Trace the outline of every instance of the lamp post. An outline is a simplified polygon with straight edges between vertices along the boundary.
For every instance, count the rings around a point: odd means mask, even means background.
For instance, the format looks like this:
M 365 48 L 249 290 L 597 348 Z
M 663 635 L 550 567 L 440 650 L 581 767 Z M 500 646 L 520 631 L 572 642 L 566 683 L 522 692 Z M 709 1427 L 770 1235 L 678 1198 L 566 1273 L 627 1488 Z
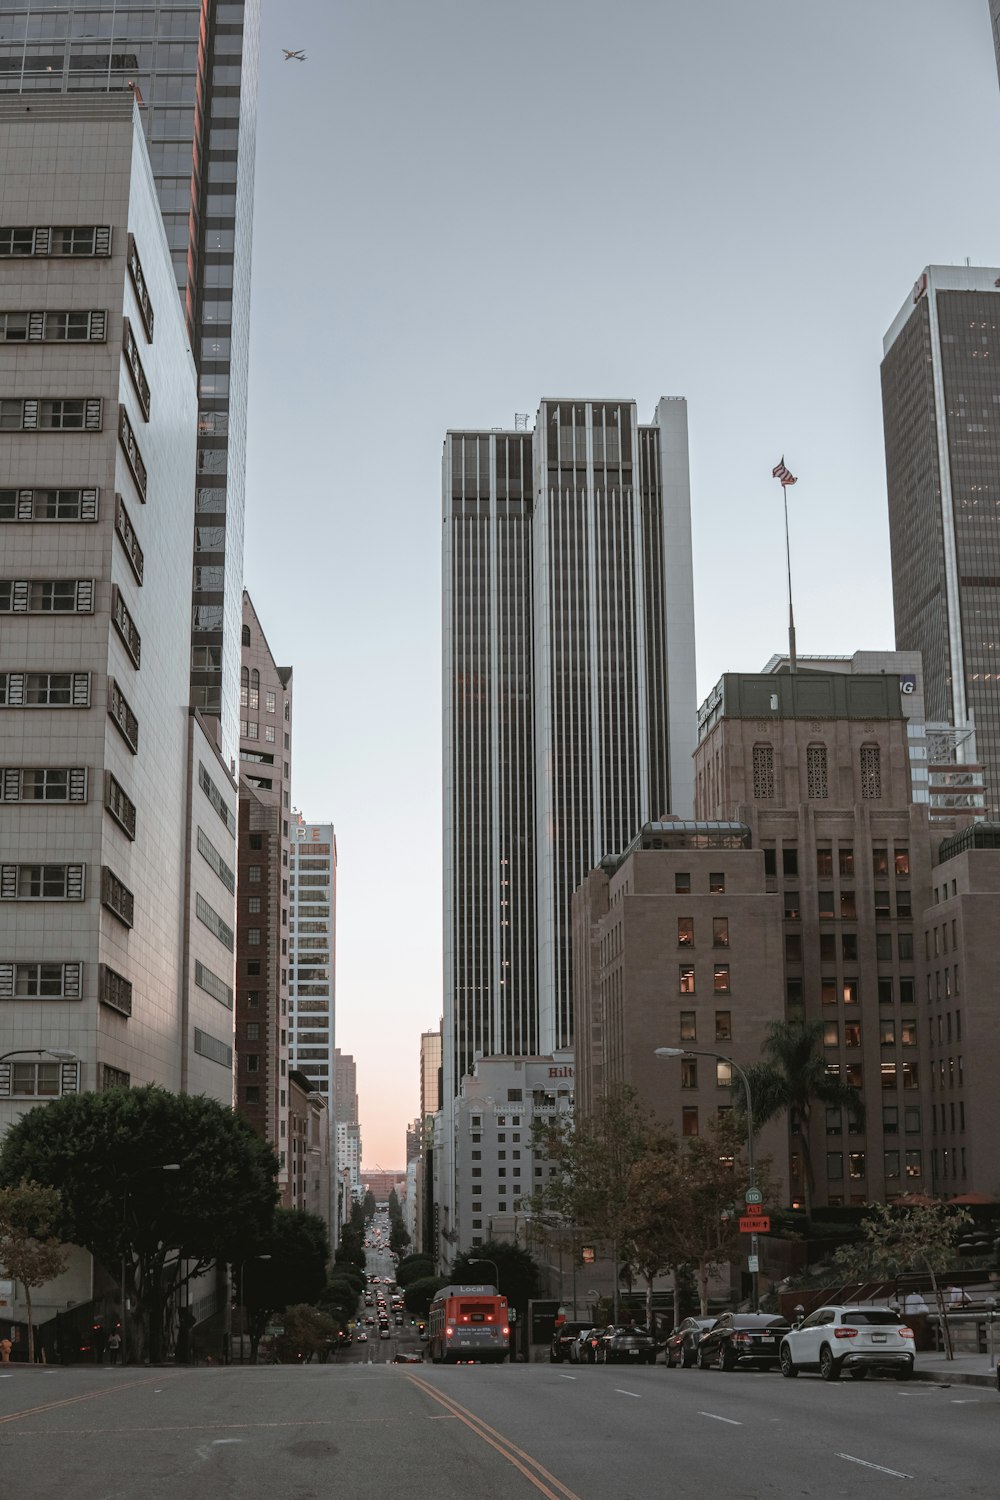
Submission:
M 128 1363 L 127 1321 L 126 1276 L 126 1244 L 128 1201 L 131 1188 L 139 1177 L 150 1171 L 176 1172 L 181 1170 L 180 1163 L 154 1164 L 139 1169 L 131 1174 L 123 1190 L 121 1280 L 121 1350 L 123 1367 Z
M 62 1061 L 76 1061 L 78 1055 L 73 1051 L 69 1049 L 53 1047 L 40 1047 L 38 1048 L 16 1048 L 0 1055 L 0 1064 L 13 1056 L 30 1055 L 48 1055 Z
M 752 1190 L 756 1186 L 755 1175 L 754 1136 L 751 1093 L 749 1081 L 744 1071 L 731 1056 L 713 1051 L 684 1048 L 660 1047 L 653 1049 L 657 1057 L 666 1058 L 703 1056 L 726 1062 L 739 1077 L 744 1087 L 747 1121 L 747 1143 L 749 1186 Z M 750 1253 L 751 1267 L 751 1305 L 754 1312 L 758 1312 L 758 1235 L 752 1232 Z
M 244 1269 L 249 1260 L 269 1261 L 273 1258 L 270 1253 L 263 1253 L 244 1257 L 239 1266 L 239 1291 L 241 1318 L 240 1325 L 241 1353 L 240 1364 L 244 1364 L 245 1342 L 246 1307 L 244 1297 Z
M 495 1286 L 499 1294 L 499 1274 L 497 1265 L 495 1261 L 491 1259 L 483 1257 L 470 1258 L 468 1262 L 469 1265 L 489 1264 L 493 1269 L 495 1280 Z

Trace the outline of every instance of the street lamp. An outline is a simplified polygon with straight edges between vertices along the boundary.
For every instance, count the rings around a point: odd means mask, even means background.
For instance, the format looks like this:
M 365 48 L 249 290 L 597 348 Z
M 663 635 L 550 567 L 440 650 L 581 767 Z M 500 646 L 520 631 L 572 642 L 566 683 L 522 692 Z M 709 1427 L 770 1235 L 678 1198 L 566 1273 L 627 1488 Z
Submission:
M 269 1253 L 263 1253 L 244 1257 L 239 1266 L 239 1290 L 241 1318 L 240 1325 L 241 1351 L 240 1364 L 244 1364 L 245 1342 L 246 1307 L 244 1297 L 244 1269 L 249 1260 L 270 1261 L 273 1256 Z
M 751 1090 L 749 1081 L 743 1069 L 729 1055 L 707 1050 L 667 1047 L 654 1048 L 656 1057 L 665 1058 L 703 1056 L 726 1062 L 739 1077 L 744 1087 L 747 1122 L 747 1141 L 749 1188 L 756 1189 L 755 1174 L 754 1137 Z M 751 1233 L 751 1302 L 753 1311 L 758 1312 L 758 1234 Z
M 495 1280 L 495 1285 L 499 1294 L 499 1274 L 496 1262 L 488 1258 L 480 1257 L 475 1258 L 469 1258 L 468 1265 L 490 1264 L 493 1269 Z
M 78 1055 L 73 1051 L 69 1049 L 53 1047 L 40 1047 L 38 1048 L 16 1048 L 0 1055 L 0 1064 L 12 1057 L 22 1055 L 48 1055 L 62 1061 L 76 1061 Z
M 123 1366 L 128 1363 L 127 1322 L 126 1277 L 126 1246 L 128 1199 L 131 1188 L 138 1177 L 150 1171 L 176 1172 L 182 1170 L 179 1162 L 166 1164 L 154 1164 L 143 1167 L 131 1174 L 123 1190 L 122 1232 L 121 1285 L 121 1349 Z

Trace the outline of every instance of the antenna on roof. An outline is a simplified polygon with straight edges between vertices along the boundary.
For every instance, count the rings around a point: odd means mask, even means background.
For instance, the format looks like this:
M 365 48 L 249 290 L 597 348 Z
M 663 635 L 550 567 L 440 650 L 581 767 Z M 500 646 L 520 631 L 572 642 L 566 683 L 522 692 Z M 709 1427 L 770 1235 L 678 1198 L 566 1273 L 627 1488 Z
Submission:
M 525 431 L 529 430 L 530 414 L 516 412 L 514 415 L 514 431 Z

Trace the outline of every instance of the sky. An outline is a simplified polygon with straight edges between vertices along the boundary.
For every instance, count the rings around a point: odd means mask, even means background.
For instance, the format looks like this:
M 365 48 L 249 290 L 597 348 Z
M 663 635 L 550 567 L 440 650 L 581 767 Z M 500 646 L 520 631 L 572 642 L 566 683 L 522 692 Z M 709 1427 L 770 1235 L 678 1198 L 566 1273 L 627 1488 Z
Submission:
M 405 1127 L 419 1112 L 419 1034 L 441 1018 L 441 450 L 446 429 L 506 427 L 545 397 L 633 397 L 645 422 L 662 394 L 688 398 L 699 700 L 725 671 L 756 671 L 788 641 L 781 492 L 770 472 L 782 455 L 800 481 L 788 494 L 798 653 L 847 653 L 894 644 L 879 376 L 883 335 L 926 263 L 1000 263 L 1000 103 L 987 0 L 482 0 L 288 0 L 264 6 L 258 119 L 247 487 L 247 583 L 277 660 L 294 667 L 293 801 L 310 821 L 334 821 L 338 843 L 337 1045 L 357 1058 L 364 1165 L 401 1166 Z M 282 47 L 305 49 L 306 63 L 282 62 Z

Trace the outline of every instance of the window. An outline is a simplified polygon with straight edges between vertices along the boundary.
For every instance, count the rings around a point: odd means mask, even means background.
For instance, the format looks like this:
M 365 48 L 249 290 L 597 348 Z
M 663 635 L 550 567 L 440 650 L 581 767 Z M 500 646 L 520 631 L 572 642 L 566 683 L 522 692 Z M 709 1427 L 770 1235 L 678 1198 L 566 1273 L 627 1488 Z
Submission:
M 83 802 L 87 800 L 87 769 L 82 767 L 66 768 L 15 768 L 0 769 L 0 802 Z
M 678 946 L 689 946 L 694 944 L 694 925 L 693 918 L 687 917 L 677 919 L 677 938 Z
M 117 585 L 112 586 L 112 619 L 118 633 L 135 667 L 139 668 L 141 661 L 141 637 Z
M 890 962 L 892 959 L 892 937 L 890 933 L 876 933 L 876 957 L 879 962 Z
M 122 975 L 105 965 L 101 965 L 99 972 L 99 996 L 101 1003 L 128 1017 L 132 1014 L 133 984 Z
M 832 848 L 817 849 L 817 876 L 821 879 L 828 879 L 832 878 L 833 872 L 833 853 Z
M 841 953 L 842 959 L 846 962 L 856 962 L 858 958 L 858 942 L 856 933 L 843 933 L 841 936 Z
M 861 1028 L 860 1023 L 845 1021 L 844 1030 L 844 1040 L 846 1048 L 860 1048 L 861 1044 Z
M 0 489 L 0 521 L 96 521 L 98 512 L 98 489 Z
M 695 969 L 693 965 L 684 964 L 679 966 L 679 992 L 682 994 L 691 994 L 695 993 Z
M 132 928 L 134 919 L 134 898 L 132 893 L 124 884 L 106 865 L 102 871 L 102 883 L 101 898 L 102 904 L 126 926 Z
M 145 504 L 147 496 L 148 474 L 126 409 L 122 404 L 119 408 L 118 425 L 119 444 L 124 453 L 137 488 L 141 502 Z
M 879 1028 L 880 1044 L 884 1046 L 890 1046 L 895 1044 L 896 1034 L 895 1021 L 891 1019 L 880 1021 Z
M 859 751 L 860 765 L 861 795 L 864 800 L 879 800 L 882 794 L 881 783 L 880 750 L 877 745 L 863 745 Z
M 798 874 L 797 848 L 793 847 L 785 847 L 782 851 L 782 871 L 785 878 L 795 878 Z
M 723 948 L 729 948 L 729 925 L 727 917 L 713 918 L 713 946 Z
M 914 953 L 913 937 L 912 933 L 906 933 L 900 932 L 898 935 L 898 955 L 900 960 L 909 961 L 913 959 Z
M 802 959 L 802 937 L 800 933 L 785 933 L 784 937 L 785 955 L 786 962 L 800 963 Z
M 679 1038 L 681 1042 L 691 1043 L 697 1041 L 696 1015 L 695 1011 L 681 1011 L 679 1021 Z
M 14 1096 L 43 1098 L 58 1097 L 60 1093 L 60 1064 L 56 1062 L 31 1062 L 18 1060 L 12 1063 L 10 1071 L 10 1094 Z
M 246 1072 L 255 1073 L 260 1071 L 260 1054 L 248 1054 L 245 1059 L 246 1065 Z
M 912 917 L 912 899 L 910 890 L 897 890 L 897 918 L 903 920 L 910 920 Z
M 691 1058 L 681 1058 L 681 1089 L 693 1089 L 698 1087 L 697 1070 L 697 1059 Z
M 213 1037 L 196 1027 L 194 1031 L 194 1049 L 196 1053 L 209 1059 L 228 1069 L 232 1068 L 232 1048 L 224 1042 Z
M 276 693 L 270 689 L 265 692 L 265 707 L 267 712 L 272 714 L 276 712 Z
M 875 878 L 888 876 L 889 871 L 888 862 L 888 852 L 887 848 L 873 848 L 872 854 L 873 864 L 873 874 Z
M 807 796 L 811 800 L 828 798 L 828 779 L 827 750 L 824 745 L 809 745 L 806 752 Z
M 775 798 L 775 774 L 773 745 L 754 745 L 752 752 L 753 792 L 754 800 L 769 800 Z
M 245 1104 L 260 1104 L 260 1087 L 256 1085 L 245 1086 L 244 1093 Z
M 715 894 L 724 893 L 726 888 L 724 872 L 710 872 L 709 879 L 709 892 Z
M 687 1137 L 699 1135 L 699 1128 L 698 1107 L 687 1106 L 682 1108 L 682 1134 Z
M 909 1178 L 920 1178 L 922 1175 L 922 1152 L 919 1150 L 907 1150 L 905 1153 L 905 1175 Z
M 730 966 L 727 964 L 720 964 L 716 963 L 714 967 L 714 978 L 713 987 L 715 993 L 730 993 Z
M 887 1179 L 894 1179 L 899 1177 L 900 1173 L 900 1154 L 898 1150 L 888 1150 L 884 1152 L 884 1171 Z
M 138 721 L 114 678 L 110 678 L 108 688 L 108 713 L 134 755 L 138 749 L 139 728 Z
M 680 894 L 690 893 L 691 889 L 691 878 L 690 873 L 684 872 L 675 873 L 675 893 Z
M 84 866 L 57 864 L 5 864 L 0 867 L 0 900 L 84 900 Z
M 839 1152 L 827 1152 L 827 1178 L 833 1180 L 843 1179 L 843 1153 Z
M 840 1043 L 839 1026 L 839 1022 L 834 1021 L 824 1023 L 823 1034 L 823 1041 L 824 1047 L 838 1048 Z
M 259 946 L 261 943 L 261 929 L 258 927 L 250 927 L 247 931 L 247 942 L 249 946 Z
M 855 920 L 857 915 L 855 891 L 851 890 L 842 890 L 840 897 L 840 916 L 842 920 Z
M 898 1134 L 899 1119 L 899 1111 L 897 1106 L 883 1106 L 882 1113 L 883 1135 L 894 1135 Z
M 733 1072 L 731 1062 L 720 1058 L 716 1060 L 716 1085 L 720 1088 L 732 1088 L 732 1083 Z
M 843 1132 L 842 1111 L 840 1108 L 827 1107 L 825 1111 L 826 1129 L 826 1135 L 841 1136 Z
M 784 914 L 785 920 L 801 920 L 801 915 L 799 893 L 798 891 L 786 890 L 784 894 Z
M 910 874 L 910 865 L 908 848 L 904 847 L 896 847 L 894 855 L 894 867 L 897 878 L 908 878 Z
M 200 893 L 196 893 L 196 914 L 200 920 L 230 951 L 234 951 L 234 935 L 232 929 L 207 902 Z
M 849 1176 L 854 1179 L 859 1179 L 865 1176 L 866 1165 L 864 1152 L 853 1152 L 849 1154 Z
M 904 1109 L 904 1129 L 906 1133 L 919 1133 L 921 1129 L 921 1115 L 920 1106 L 906 1106 Z
M 820 988 L 821 1003 L 825 1006 L 829 1005 L 836 1006 L 838 1002 L 838 983 L 835 978 L 827 977 L 821 979 Z
M 904 1089 L 915 1089 L 919 1087 L 918 1068 L 916 1060 L 902 1063 L 903 1085 Z
M 151 408 L 151 394 L 148 380 L 139 353 L 139 348 L 129 320 L 126 316 L 123 320 L 123 352 L 134 390 L 144 417 L 148 422 Z
M 224 822 L 230 833 L 236 834 L 236 820 L 235 816 L 209 774 L 203 763 L 199 762 L 199 784 L 220 818 Z M 251 847 L 253 847 L 252 837 L 251 835 Z
M 731 1011 L 715 1011 L 715 1041 L 732 1041 Z
M 59 579 L 55 580 L 20 580 L 0 579 L 0 613 L 93 613 L 94 580 Z
M 232 1011 L 233 1005 L 233 991 L 229 985 L 200 962 L 196 960 L 195 965 L 195 981 L 196 985 Z M 254 1004 L 253 999 L 248 997 L 249 1003 Z
M 137 582 L 141 585 L 143 580 L 144 566 L 144 555 L 135 533 L 131 520 L 121 495 L 116 494 L 116 532 L 123 546 L 130 566 Z
M 136 298 L 147 341 L 152 343 L 155 318 L 134 236 L 129 233 L 127 247 L 127 263 L 130 278 Z
M 859 1001 L 859 982 L 857 978 L 845 978 L 843 982 L 842 992 L 843 1001 L 845 1005 L 857 1005 Z
M 901 1044 L 905 1047 L 913 1047 L 917 1046 L 917 1024 L 915 1018 L 905 1018 L 901 1021 L 900 1032 L 900 1036 Z
M 197 830 L 197 846 L 200 853 L 218 877 L 231 892 L 235 892 L 235 873 L 199 826 Z
M 822 890 L 818 892 L 818 914 L 820 919 L 830 920 L 834 918 L 835 913 L 833 892 L 829 890 Z
M 12 963 L 0 962 L 0 1000 L 23 999 L 58 999 L 79 1000 L 81 996 L 82 964 L 55 962 L 26 962 Z
M 131 840 L 135 840 L 136 830 L 136 807 L 112 773 L 109 771 L 105 773 L 105 806 L 115 820 Z

